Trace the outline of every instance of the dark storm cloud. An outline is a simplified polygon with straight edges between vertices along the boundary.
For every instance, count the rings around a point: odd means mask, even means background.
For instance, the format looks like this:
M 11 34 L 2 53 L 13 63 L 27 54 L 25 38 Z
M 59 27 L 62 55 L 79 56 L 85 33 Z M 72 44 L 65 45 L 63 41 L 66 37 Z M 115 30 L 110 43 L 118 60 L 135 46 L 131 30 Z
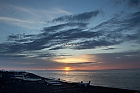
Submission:
M 101 29 L 104 34 L 103 33 L 102 38 L 104 38 L 104 40 L 111 41 L 122 42 L 133 40 L 138 40 L 139 38 L 139 36 L 140 32 L 139 34 L 140 26 L 139 28 L 140 22 L 140 12 L 135 12 L 137 13 L 133 13 L 129 15 L 128 15 L 124 18 L 119 17 L 118 15 L 108 21 L 102 23 L 97 26 L 92 28 L 91 30 L 96 31 L 101 31 Z M 101 37 L 100 35 L 99 39 Z
M 26 41 L 26 40 L 31 38 L 32 39 L 36 37 L 36 35 L 30 34 L 29 35 L 23 34 L 12 34 L 8 36 L 7 39 L 9 41 L 16 41 L 21 40 Z
M 79 46 L 76 46 L 72 49 L 92 49 L 97 47 L 106 46 L 114 45 L 118 43 L 121 43 L 119 42 L 110 42 L 105 40 L 101 40 L 95 41 L 97 40 L 91 40 L 93 41 L 89 41 L 81 42 Z
M 13 43 L 4 43 L 0 44 L 0 53 L 17 53 L 21 52 L 25 50 L 25 48 L 23 48 L 23 44 L 19 43 L 15 43 L 17 42 Z
M 138 8 L 139 10 L 140 6 L 140 0 L 117 0 L 115 3 L 115 5 L 118 5 L 122 3 L 125 3 L 128 8 Z
M 137 40 L 139 38 L 139 34 L 131 34 L 133 35 L 128 35 L 126 36 L 126 40 Z
M 44 31 L 49 33 L 50 31 L 50 33 L 55 32 L 55 31 L 60 30 L 64 28 L 76 27 L 81 28 L 87 28 L 85 27 L 89 24 L 88 23 L 78 22 L 68 22 L 70 23 L 60 24 L 54 26 L 46 27 L 41 31 L 45 32 Z
M 124 0 L 128 5 L 130 7 L 138 7 L 140 4 L 140 0 Z
M 116 15 L 112 18 L 111 19 L 96 26 L 91 29 L 91 30 L 95 30 L 104 29 L 104 31 L 111 31 L 109 32 L 113 31 L 116 32 L 114 31 L 118 31 L 119 32 L 125 30 L 123 31 L 128 31 L 126 30 L 130 31 L 132 29 L 137 29 L 137 26 L 139 29 L 140 20 L 139 22 L 140 18 L 140 12 L 137 12 L 130 14 L 126 16 L 123 18 L 120 17 L 122 16 Z
M 15 54 L 11 53 L 13 54 L 0 54 L 0 59 L 13 59 L 24 58 L 28 56 L 26 55 L 19 55 Z
M 53 22 L 65 22 L 70 21 L 74 22 L 79 21 L 83 22 L 88 21 L 92 18 L 98 16 L 96 15 L 100 14 L 101 11 L 97 10 L 96 11 L 86 12 L 81 14 L 75 15 L 68 15 L 57 18 L 52 21 Z
M 77 28 L 71 28 L 73 27 L 63 30 L 60 29 L 59 26 L 62 27 L 62 25 L 57 25 L 52 27 L 54 28 L 50 30 L 53 31 L 54 31 L 53 33 L 49 34 L 47 33 L 49 30 L 43 29 L 47 32 L 43 32 L 46 33 L 51 36 L 46 40 L 52 40 L 53 37 L 53 41 L 55 41 L 53 45 L 55 45 L 57 41 L 57 44 L 68 44 L 74 46 L 70 48 L 75 49 L 90 49 L 103 46 L 106 46 L 119 44 L 125 42 L 125 41 L 138 40 L 139 36 L 139 32 L 140 26 L 139 28 L 140 22 L 139 23 L 140 17 L 140 12 L 136 12 L 128 15 L 124 18 L 122 19 L 119 15 L 115 15 L 114 17 L 107 21 L 102 23 L 97 26 L 94 27 L 90 29 L 86 29 L 82 28 L 83 29 Z M 65 47 L 64 45 L 60 45 L 62 46 L 58 46 L 51 49 L 54 50 L 61 49 L 65 48 L 69 48 L 69 47 Z M 72 42 L 76 40 L 80 40 L 79 41 L 74 43 Z M 65 25 L 63 23 L 63 29 Z M 80 41 L 84 39 L 86 40 L 84 41 Z M 131 34 L 128 34 L 129 32 Z M 126 33 L 127 31 L 128 33 Z M 91 40 L 88 40 L 89 39 Z
M 122 18 L 118 16 L 118 15 L 114 17 L 108 21 L 104 22 L 93 28 L 89 30 L 81 29 L 80 31 L 80 29 L 75 32 L 74 30 L 70 32 L 74 32 L 69 34 L 68 36 L 67 33 L 62 36 L 63 37 L 67 40 L 68 39 L 84 39 L 82 38 L 88 39 L 92 39 L 91 41 L 87 40 L 84 42 L 82 42 L 82 41 L 75 44 L 77 45 L 72 48 L 79 49 L 89 49 L 103 46 L 114 45 L 122 43 L 126 41 L 137 40 L 138 40 L 139 36 L 139 32 L 140 26 L 139 28 L 140 22 L 138 21 L 140 17 L 140 13 L 138 12 L 135 13 L 131 14 L 127 16 L 122 21 Z M 127 32 L 131 34 L 129 34 L 125 33 Z M 135 34 L 132 34 L 133 33 Z
M 20 35 L 13 35 L 8 36 L 8 42 L 0 44 L 0 53 L 21 53 L 25 51 L 39 51 L 43 49 L 45 49 L 44 53 L 48 53 L 52 50 L 66 49 L 74 49 L 78 50 L 83 49 L 94 49 L 97 47 L 101 47 L 105 46 L 106 47 L 112 45 L 117 45 L 126 42 L 130 41 L 134 41 L 138 43 L 140 40 L 140 20 L 140 12 L 136 12 L 122 17 L 121 15 L 115 15 L 114 17 L 107 21 L 103 22 L 98 25 L 94 27 L 89 27 L 90 22 L 87 22 L 91 20 L 94 21 L 92 18 L 95 18 L 100 13 L 97 9 L 97 11 L 86 12 L 81 14 L 65 16 L 60 17 L 51 21 L 54 22 L 54 21 L 58 22 L 58 23 L 52 26 L 45 27 L 41 30 L 40 34 L 32 35 L 24 35 L 26 34 Z M 39 57 L 48 56 L 48 55 L 45 55 L 37 54 L 38 59 Z M 55 55 L 53 55 L 49 55 L 50 57 Z

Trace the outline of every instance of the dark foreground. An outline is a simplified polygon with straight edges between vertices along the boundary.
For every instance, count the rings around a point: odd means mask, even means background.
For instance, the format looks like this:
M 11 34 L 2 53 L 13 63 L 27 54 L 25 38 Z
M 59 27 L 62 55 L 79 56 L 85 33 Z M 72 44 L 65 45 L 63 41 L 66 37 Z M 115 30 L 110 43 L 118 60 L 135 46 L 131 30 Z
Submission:
M 47 84 L 49 83 L 45 82 L 45 80 L 49 80 L 51 79 L 41 77 L 33 74 L 32 73 L 22 72 L 12 72 L 4 71 L 0 71 L 0 93 L 140 93 L 140 92 L 133 90 L 119 89 L 115 88 L 111 88 L 96 86 L 86 86 L 88 87 L 79 86 L 78 83 L 69 83 L 62 81 L 59 82 L 63 85 L 55 85 Z M 16 74 L 17 76 L 19 75 L 23 75 L 23 73 L 26 77 L 30 78 L 34 78 L 35 79 L 41 78 L 41 80 L 39 81 L 26 81 L 21 79 L 17 79 L 13 78 Z

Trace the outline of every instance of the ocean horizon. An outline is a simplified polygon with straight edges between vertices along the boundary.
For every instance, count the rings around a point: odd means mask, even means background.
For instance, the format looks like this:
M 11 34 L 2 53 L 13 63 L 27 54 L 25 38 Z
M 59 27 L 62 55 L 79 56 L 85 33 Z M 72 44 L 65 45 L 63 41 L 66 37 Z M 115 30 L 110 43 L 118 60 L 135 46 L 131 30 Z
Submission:
M 82 82 L 87 82 L 91 81 L 91 85 L 98 86 L 110 87 L 117 88 L 127 89 L 136 90 L 140 91 L 140 69 L 121 69 L 117 70 L 119 69 L 115 70 L 72 70 L 68 71 L 60 70 L 27 70 L 27 72 L 30 72 L 43 77 L 48 78 L 53 78 L 58 79 L 60 78 L 62 80 L 66 80 L 68 82 L 79 82 L 84 81 Z

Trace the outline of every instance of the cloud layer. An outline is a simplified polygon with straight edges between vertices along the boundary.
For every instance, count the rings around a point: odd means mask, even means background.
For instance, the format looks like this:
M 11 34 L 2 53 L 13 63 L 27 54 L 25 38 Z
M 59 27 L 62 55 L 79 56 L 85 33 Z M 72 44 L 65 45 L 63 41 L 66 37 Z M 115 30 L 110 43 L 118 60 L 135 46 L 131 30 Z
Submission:
M 103 22 L 98 25 L 94 27 L 89 27 L 90 22 L 92 21 L 102 13 L 98 10 L 95 11 L 87 12 L 81 14 L 65 16 L 60 17 L 53 20 L 52 21 L 53 25 L 55 21 L 55 25 L 47 26 L 49 27 L 44 27 L 40 34 L 29 35 L 23 34 L 12 35 L 8 36 L 8 41 L 10 42 L 2 43 L 0 45 L 0 53 L 21 53 L 25 51 L 37 51 L 45 49 L 47 53 L 51 50 L 68 49 L 73 49 L 77 50 L 86 49 L 94 49 L 98 47 L 102 47 L 106 46 L 117 45 L 125 42 L 132 41 L 136 43 L 139 43 L 140 39 L 140 31 L 139 33 L 140 27 L 139 28 L 140 22 L 140 12 L 136 12 L 126 15 L 122 17 L 121 15 L 115 15 L 114 17 L 107 21 Z
M 42 68 L 55 68 L 65 66 L 65 65 L 73 67 L 94 67 L 99 66 L 105 69 L 109 68 L 114 66 L 123 67 L 127 64 L 132 67 L 133 61 L 136 68 L 139 63 L 139 50 L 135 50 L 133 45 L 133 53 L 131 50 L 125 51 L 120 48 L 113 46 L 115 46 L 127 43 L 135 45 L 135 46 L 140 45 L 140 11 L 126 12 L 123 11 L 107 18 L 107 19 L 102 21 L 101 19 L 106 18 L 101 15 L 107 13 L 103 9 L 86 12 L 75 14 L 59 9 L 54 9 L 56 10 L 54 13 L 50 11 L 45 11 L 42 10 L 40 15 L 44 15 L 48 12 L 51 14 L 58 12 L 61 14 L 67 14 L 69 15 L 62 16 L 55 18 L 50 21 L 46 21 L 46 26 L 43 27 L 38 34 L 11 34 L 7 37 L 7 41 L 0 43 L 0 60 L 1 60 L 0 64 L 2 64 L 5 66 L 9 63 L 10 65 L 15 64 L 20 67 L 25 66 L 28 68 L 32 67 L 35 68 L 37 67 Z M 107 51 L 115 51 L 120 50 L 123 52 L 108 53 L 94 54 L 94 51 L 90 54 L 87 53 L 86 57 L 79 53 L 82 56 L 75 56 L 69 53 L 68 49 L 79 52 L 84 50 Z M 22 23 L 27 25 L 30 24 L 36 24 L 37 21 L 30 21 L 22 20 L 18 18 L 0 16 L 0 21 L 11 22 L 15 24 Z M 119 3 L 125 3 L 130 8 L 135 8 L 139 9 L 140 4 L 140 0 L 126 0 L 122 1 L 118 0 Z M 39 11 L 30 9 L 28 10 L 25 8 L 13 6 L 15 10 L 21 11 L 25 13 L 29 13 L 29 15 L 34 15 L 34 18 L 38 16 Z M 41 20 L 37 24 L 43 24 Z M 62 55 L 59 51 L 65 51 Z M 100 19 L 100 23 L 96 21 Z

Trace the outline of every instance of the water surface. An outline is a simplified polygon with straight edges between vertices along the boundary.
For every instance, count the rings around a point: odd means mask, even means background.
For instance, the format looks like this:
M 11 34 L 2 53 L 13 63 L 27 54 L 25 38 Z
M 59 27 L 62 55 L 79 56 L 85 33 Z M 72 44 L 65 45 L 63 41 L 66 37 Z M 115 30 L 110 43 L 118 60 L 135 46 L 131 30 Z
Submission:
M 38 70 L 28 71 L 34 73 L 41 76 L 48 78 L 52 77 L 57 78 L 59 78 L 67 81 L 78 82 L 82 81 L 85 82 L 91 81 L 91 83 L 92 85 L 101 86 L 113 87 L 120 88 L 128 89 L 139 90 L 140 92 L 140 69 L 133 69 L 129 70 L 109 70 L 93 71 L 58 71 L 42 70 Z

